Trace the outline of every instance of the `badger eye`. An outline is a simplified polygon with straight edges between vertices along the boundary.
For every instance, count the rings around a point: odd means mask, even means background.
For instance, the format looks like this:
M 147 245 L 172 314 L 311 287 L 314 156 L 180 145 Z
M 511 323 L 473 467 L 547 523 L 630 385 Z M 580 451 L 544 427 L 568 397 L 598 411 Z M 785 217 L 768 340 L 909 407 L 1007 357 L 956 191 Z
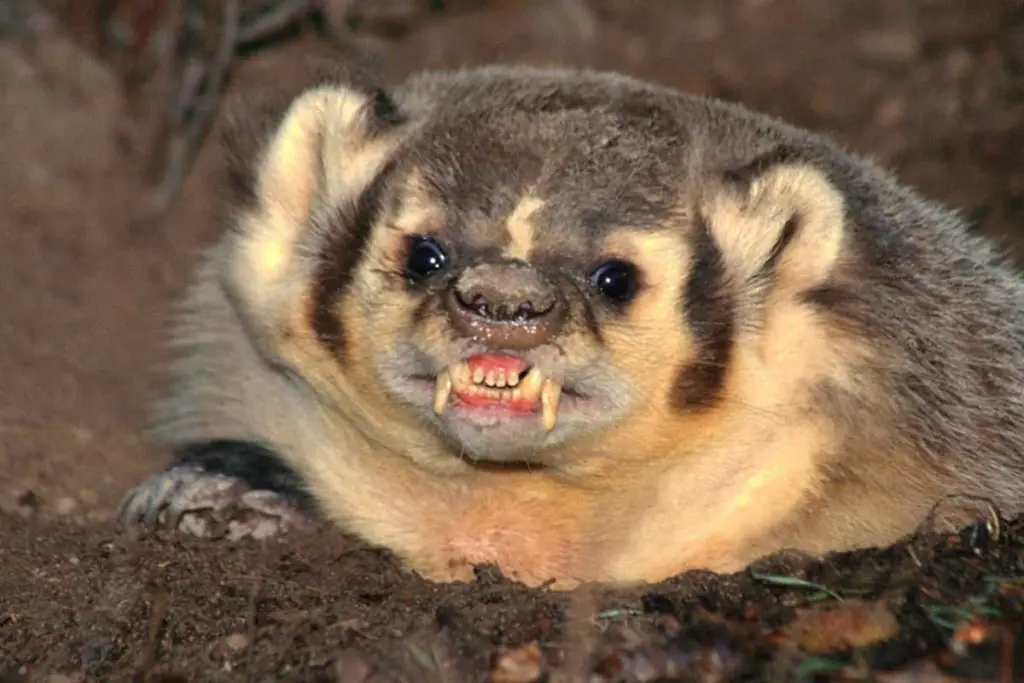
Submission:
M 447 256 L 443 248 L 434 238 L 424 235 L 419 235 L 412 238 L 408 252 L 405 270 L 405 276 L 414 281 L 421 281 L 425 280 L 444 267 L 447 262 Z
M 638 279 L 636 266 L 628 262 L 619 260 L 611 260 L 597 267 L 590 275 L 589 279 L 592 285 L 606 298 L 616 303 L 626 303 L 635 297 L 638 287 Z

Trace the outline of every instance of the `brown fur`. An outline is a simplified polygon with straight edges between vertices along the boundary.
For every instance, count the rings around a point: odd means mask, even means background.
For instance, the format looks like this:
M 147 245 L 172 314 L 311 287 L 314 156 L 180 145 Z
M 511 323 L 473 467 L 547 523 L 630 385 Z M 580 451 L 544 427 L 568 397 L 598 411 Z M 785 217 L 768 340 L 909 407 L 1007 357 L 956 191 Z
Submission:
M 252 189 L 202 268 L 177 334 L 183 345 L 154 435 L 170 447 L 228 437 L 265 443 L 298 473 L 329 519 L 373 542 L 393 549 L 420 572 L 437 579 L 466 578 L 472 563 L 490 562 L 528 583 L 656 580 L 687 569 L 737 570 L 766 553 L 788 547 L 815 553 L 893 542 L 914 529 L 941 495 L 984 494 L 1010 512 L 1024 504 L 1024 328 L 1021 323 L 1024 284 L 956 216 L 898 186 L 889 176 L 813 134 L 727 104 L 657 88 L 621 76 L 580 72 L 489 68 L 419 76 L 388 92 L 328 82 L 299 96 L 285 113 L 240 187 Z M 432 376 L 485 346 L 455 332 L 440 299 L 462 269 L 517 258 L 546 273 L 567 303 L 566 319 L 556 339 L 523 355 L 590 402 L 567 398 L 551 434 L 537 425 L 480 429 L 434 413 L 410 376 Z M 585 281 L 588 271 L 612 257 L 634 262 L 641 273 L 638 297 L 623 307 L 601 300 Z M 432 234 L 450 249 L 451 269 L 435 280 L 415 285 L 402 274 L 411 235 Z

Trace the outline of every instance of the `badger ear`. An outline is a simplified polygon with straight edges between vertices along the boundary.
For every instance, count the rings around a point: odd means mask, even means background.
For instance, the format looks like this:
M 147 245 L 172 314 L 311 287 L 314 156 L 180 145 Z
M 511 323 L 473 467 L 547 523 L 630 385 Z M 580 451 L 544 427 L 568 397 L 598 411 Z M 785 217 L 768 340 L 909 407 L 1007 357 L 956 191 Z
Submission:
M 259 157 L 295 98 L 296 94 L 276 91 L 264 92 L 228 104 L 225 118 L 225 125 L 221 140 L 221 152 L 224 158 L 224 196 L 231 208 L 248 207 L 257 204 L 256 183 Z
M 401 123 L 405 117 L 393 103 L 384 86 L 383 67 L 376 53 L 361 53 L 345 58 L 313 59 L 297 68 L 294 83 L 245 95 L 226 106 L 225 124 L 220 142 L 225 162 L 227 200 L 232 207 L 251 205 L 257 200 L 256 180 L 260 167 L 260 156 L 281 125 L 284 117 L 303 94 L 310 90 L 329 89 L 355 97 L 363 96 L 374 103 L 374 114 L 379 121 L 370 120 L 366 122 L 371 130 L 378 122 L 380 126 Z
M 819 166 L 791 148 L 779 147 L 741 167 L 728 171 L 707 198 L 702 209 L 704 219 L 722 253 L 730 279 L 739 283 L 770 280 L 800 287 L 818 284 L 829 276 L 840 256 L 847 229 L 845 196 Z
M 257 335 L 266 340 L 281 336 L 307 292 L 313 260 L 325 233 L 338 238 L 365 227 L 350 224 L 354 208 L 390 158 L 395 144 L 392 133 L 404 120 L 386 92 L 380 89 L 359 89 L 346 85 L 325 83 L 305 91 L 282 107 L 280 101 L 268 101 L 259 113 L 263 118 L 245 128 L 236 127 L 231 141 L 236 155 L 229 177 L 236 195 L 234 230 L 226 276 L 226 288 Z

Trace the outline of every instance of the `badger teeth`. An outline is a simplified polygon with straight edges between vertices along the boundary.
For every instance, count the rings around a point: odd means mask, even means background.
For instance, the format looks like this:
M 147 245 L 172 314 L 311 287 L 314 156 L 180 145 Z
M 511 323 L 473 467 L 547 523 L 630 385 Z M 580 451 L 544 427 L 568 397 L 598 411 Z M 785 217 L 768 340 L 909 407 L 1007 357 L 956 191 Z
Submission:
M 546 430 L 551 431 L 556 424 L 562 389 L 561 383 L 546 377 L 536 366 L 521 376 L 517 373 L 495 372 L 483 373 L 479 368 L 474 372 L 465 361 L 450 366 L 438 374 L 435 386 L 433 410 L 439 416 L 445 412 L 452 393 L 464 395 L 476 395 L 498 401 L 531 406 L 540 404 L 540 418 Z
M 535 403 L 539 397 L 545 378 L 543 374 L 538 368 L 534 367 L 528 371 L 525 377 L 521 378 L 520 383 L 517 387 L 517 390 L 522 392 L 523 398 L 531 404 Z
M 448 403 L 453 387 L 452 377 L 447 369 L 438 375 L 436 382 L 433 408 L 435 413 L 438 415 L 442 415 Z
M 540 393 L 542 422 L 545 428 L 549 431 L 554 428 L 557 420 L 557 415 L 562 389 L 560 384 L 549 379 L 545 379 Z

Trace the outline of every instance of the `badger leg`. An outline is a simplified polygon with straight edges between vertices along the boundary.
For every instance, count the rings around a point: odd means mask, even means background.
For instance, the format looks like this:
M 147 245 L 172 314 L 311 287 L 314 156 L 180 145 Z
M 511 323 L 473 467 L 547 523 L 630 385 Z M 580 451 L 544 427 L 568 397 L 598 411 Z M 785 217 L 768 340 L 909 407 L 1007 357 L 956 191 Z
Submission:
M 173 463 L 168 468 L 144 481 L 129 492 L 121 502 L 115 515 L 115 525 L 121 529 L 138 525 L 173 529 L 202 538 L 227 538 L 235 540 L 247 537 L 261 539 L 279 535 L 292 528 L 308 528 L 316 518 L 315 503 L 303 489 L 301 479 L 272 451 L 261 445 L 242 441 L 212 441 L 177 449 Z

